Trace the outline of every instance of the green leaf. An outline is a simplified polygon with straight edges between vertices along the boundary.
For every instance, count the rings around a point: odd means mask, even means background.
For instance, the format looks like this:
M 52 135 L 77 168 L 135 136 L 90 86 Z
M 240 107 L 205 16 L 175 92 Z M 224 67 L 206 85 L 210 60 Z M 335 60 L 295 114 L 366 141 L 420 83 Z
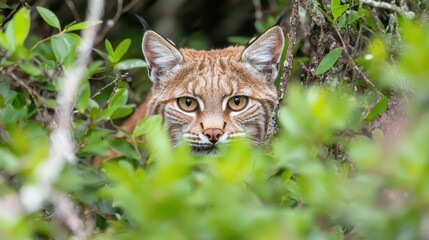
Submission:
M 5 123 L 16 123 L 20 120 L 26 117 L 27 111 L 26 107 L 25 106 L 19 107 L 15 107 L 10 104 L 6 106 L 1 112 L 3 115 L 3 117 L 0 117 L 0 122 Z
M 126 88 L 122 88 L 117 91 L 113 96 L 109 102 L 108 107 L 103 111 L 103 115 L 108 119 L 115 119 L 124 117 L 128 115 L 132 112 L 132 110 L 135 105 L 133 104 L 129 104 L 127 105 L 126 103 L 128 99 L 128 91 Z
M 356 21 L 358 19 L 362 17 L 362 16 L 364 16 L 357 11 L 354 10 L 350 11 L 350 13 L 348 17 L 347 22 L 349 25 Z
M 368 10 L 369 9 L 363 8 L 361 5 L 358 10 L 360 16 L 364 17 L 366 23 L 373 31 L 377 31 L 377 28 L 371 14 Z M 381 27 L 384 31 L 385 30 L 384 26 L 382 22 L 380 22 Z
M 57 107 L 58 107 L 58 101 L 57 103 L 56 99 L 52 99 L 41 97 L 40 98 L 40 99 L 44 105 L 45 105 L 49 108 L 54 109 Z
M 0 148 L 0 156 L 2 156 L 0 159 L 0 168 L 6 171 L 10 172 L 14 172 L 18 170 L 20 166 L 20 162 L 18 158 L 9 150 Z
M 338 17 L 342 15 L 350 6 L 350 4 L 348 4 L 340 5 L 340 0 L 331 0 L 331 11 L 334 18 L 334 21 L 336 21 Z
M 113 62 L 115 63 L 119 62 L 119 61 L 124 55 L 128 50 L 131 44 L 131 40 L 129 39 L 125 39 L 118 45 L 114 52 L 113 57 Z
M 99 116 L 100 116 L 101 113 L 100 108 L 97 102 L 90 98 L 88 104 L 89 114 L 90 118 L 95 119 Z
M 332 50 L 321 60 L 321 61 L 319 65 L 316 70 L 316 75 L 319 75 L 325 72 L 331 68 L 336 62 L 341 54 L 342 50 L 342 48 L 336 48 Z
M 0 9 L 13 9 L 15 8 L 6 4 L 7 3 L 0 2 Z
M 65 58 L 69 54 L 71 49 L 71 45 L 67 42 L 63 34 L 59 35 L 55 35 L 51 40 L 51 46 L 57 61 L 60 63 L 63 63 Z
M 115 108 L 115 109 L 110 115 L 110 119 L 117 119 L 125 117 L 129 115 L 133 112 L 133 108 L 135 107 L 135 104 L 130 104 L 119 107 Z
M 345 27 L 347 24 L 346 25 L 347 19 L 346 21 L 347 16 L 345 15 L 343 15 L 339 17 L 337 22 L 337 26 L 341 29 Z
M 17 45 L 16 40 L 14 33 L 14 31 L 13 24 L 9 24 L 6 29 L 5 35 L 6 41 L 6 45 L 5 47 L 12 53 L 14 53 L 16 49 Z
M 85 73 L 83 77 L 83 79 L 88 79 L 92 76 L 98 73 L 105 71 L 105 67 L 103 66 L 103 62 L 99 60 L 95 60 L 97 61 L 94 61 L 86 68 Z
M 4 33 L 0 31 L 0 46 L 2 46 L 7 49 L 9 50 L 9 43 L 5 33 Z
M 121 88 L 123 89 L 120 89 L 114 94 L 109 103 L 108 106 L 111 108 L 119 107 L 125 105 L 128 99 L 128 90 L 125 88 Z
M 77 95 L 77 99 L 76 106 L 79 112 L 83 113 L 87 107 L 89 102 L 90 96 L 90 88 L 89 81 L 86 79 L 85 79 L 81 81 L 81 84 Z
M 47 23 L 51 26 L 59 29 L 60 31 L 61 29 L 60 22 L 57 16 L 50 10 L 49 9 L 38 6 L 39 7 L 36 7 L 37 10 L 46 23 Z
M 140 153 L 136 150 L 134 146 L 126 140 L 122 138 L 115 138 L 110 141 L 110 143 L 111 147 L 125 156 L 130 158 L 139 160 L 141 157 Z
M 51 46 L 55 56 L 58 62 L 63 63 L 66 59 L 67 57 L 71 56 L 72 53 L 75 53 L 75 51 L 78 47 L 80 43 L 80 38 L 78 35 L 70 33 L 65 33 L 63 34 L 59 34 L 54 36 L 51 40 Z M 69 60 L 72 61 L 73 59 Z
M 387 96 L 383 96 L 383 98 L 376 104 L 374 106 L 368 113 L 365 118 L 365 119 L 369 120 L 373 120 L 375 118 L 380 114 L 384 112 L 385 112 L 386 109 L 388 104 L 388 100 Z
M 10 88 L 10 84 L 6 82 L 0 82 L 0 96 L 2 96 L 2 101 L 0 101 L 0 106 L 2 107 L 6 104 L 8 104 L 15 100 L 15 99 L 17 96 L 17 92 L 11 90 Z
M 147 66 L 146 62 L 140 59 L 129 59 L 122 61 L 116 64 L 114 67 L 115 70 L 127 70 L 136 68 L 140 68 L 147 67 Z
M 30 75 L 34 76 L 38 76 L 42 75 L 42 70 L 38 68 L 27 62 L 23 62 L 19 64 L 20 68 Z
M 87 21 L 76 23 L 66 27 L 65 30 L 68 31 L 74 31 L 88 28 L 102 23 L 104 21 L 100 20 L 95 20 L 93 21 Z
M 163 120 L 162 116 L 158 115 L 151 115 L 138 123 L 135 128 L 132 134 L 133 138 L 136 138 L 140 136 L 144 135 L 147 142 L 146 143 L 145 147 L 147 147 L 153 154 L 157 155 L 158 160 L 165 160 L 167 161 L 172 158 L 171 151 L 165 149 L 170 149 L 171 147 L 170 139 L 167 134 L 163 126 Z
M 87 138 L 87 144 L 81 148 L 80 152 L 83 153 L 94 153 L 100 155 L 108 155 L 110 146 L 108 141 L 105 141 L 111 137 L 110 132 L 109 130 L 105 129 L 97 129 L 89 132 Z
M 112 45 L 108 39 L 106 39 L 105 42 L 105 47 L 107 52 L 109 56 L 111 61 L 113 61 L 114 50 L 113 49 Z
M 106 61 L 111 61 L 111 58 L 106 54 L 100 50 L 95 48 L 92 49 L 101 57 Z
M 26 38 L 29 32 L 30 28 L 30 10 L 24 7 L 22 7 L 15 15 L 12 21 L 13 28 L 15 40 L 17 45 L 22 45 Z

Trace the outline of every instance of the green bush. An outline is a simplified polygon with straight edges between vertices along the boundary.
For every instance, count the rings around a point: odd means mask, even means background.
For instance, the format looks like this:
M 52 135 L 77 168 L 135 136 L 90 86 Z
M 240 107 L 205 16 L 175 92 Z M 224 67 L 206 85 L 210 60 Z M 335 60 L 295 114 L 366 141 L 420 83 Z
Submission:
M 79 88 L 72 125 L 78 163 L 66 163 L 53 186 L 55 194 L 64 196 L 72 204 L 88 239 L 345 239 L 424 239 L 428 238 L 429 170 L 429 108 L 429 23 L 400 19 L 401 35 L 391 39 L 387 34 L 373 37 L 364 53 L 356 57 L 358 64 L 369 74 L 377 89 L 363 87 L 357 90 L 358 84 L 340 80 L 318 83 L 304 87 L 296 81 L 289 83 L 284 106 L 279 111 L 280 132 L 266 148 L 251 146 L 244 140 L 222 146 L 218 156 L 193 156 L 185 144 L 172 149 L 160 116 L 152 116 L 140 122 L 133 134 L 120 129 L 113 120 L 128 116 L 136 105 L 128 103 L 129 93 L 127 73 L 130 69 L 146 67 L 142 59 L 124 59 L 132 41 L 127 38 L 114 47 L 106 38 L 104 49 L 93 49 L 100 57 L 88 66 Z M 73 239 L 76 234 L 67 216 L 63 216 L 54 197 L 45 201 L 42 209 L 28 210 L 24 190 L 39 180 L 40 168 L 49 153 L 53 114 L 58 104 L 55 98 L 59 90 L 63 71 L 74 64 L 81 37 L 75 32 L 101 22 L 77 22 L 64 25 L 49 9 L 38 7 L 37 11 L 55 33 L 44 39 L 30 33 L 30 11 L 22 7 L 0 33 L 0 204 L 0 239 Z M 380 129 L 367 127 L 385 113 L 393 99 L 390 92 L 400 95 L 405 116 L 389 129 L 402 133 L 385 137 Z M 341 22 L 345 12 L 351 5 L 337 5 L 331 20 L 333 25 L 354 27 L 355 21 Z M 321 62 L 316 75 L 332 70 L 335 74 L 335 64 L 341 55 L 336 50 Z M 91 160 L 98 155 L 109 156 L 109 149 L 115 149 L 121 155 L 97 167 L 91 166 Z M 142 151 L 122 138 L 115 136 L 117 130 L 138 141 Z M 111 83 L 102 87 L 89 80 L 102 79 Z M 365 11 L 360 9 L 355 18 L 364 18 Z M 261 29 L 266 22 L 256 22 Z

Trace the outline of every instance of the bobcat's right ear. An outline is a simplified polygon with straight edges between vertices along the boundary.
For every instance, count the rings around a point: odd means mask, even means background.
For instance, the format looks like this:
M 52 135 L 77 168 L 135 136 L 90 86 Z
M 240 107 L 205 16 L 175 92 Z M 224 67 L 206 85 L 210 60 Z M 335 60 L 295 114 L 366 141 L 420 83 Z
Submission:
M 278 26 L 274 26 L 266 31 L 260 36 L 254 40 L 250 42 L 250 45 L 246 48 L 242 54 L 242 59 L 250 68 L 254 70 L 259 74 L 263 76 L 270 82 L 274 82 L 277 76 L 278 72 L 278 66 L 284 45 L 284 37 L 282 29 Z
M 181 62 L 183 58 L 181 54 L 177 48 L 173 44 L 163 37 L 157 33 L 151 30 L 149 30 L 144 33 L 142 44 L 142 49 L 146 62 L 148 66 L 148 71 L 150 79 L 155 83 L 160 83 L 171 75 L 177 68 Z

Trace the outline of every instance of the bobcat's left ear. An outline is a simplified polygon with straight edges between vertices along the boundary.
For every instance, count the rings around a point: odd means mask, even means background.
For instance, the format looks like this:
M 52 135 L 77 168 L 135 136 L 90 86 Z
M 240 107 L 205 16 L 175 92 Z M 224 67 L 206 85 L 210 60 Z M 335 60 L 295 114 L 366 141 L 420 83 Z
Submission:
M 284 35 L 282 30 L 280 26 L 275 26 L 269 29 L 256 39 L 250 43 L 250 44 L 244 51 L 241 57 L 243 62 L 245 63 L 262 75 L 270 82 L 274 82 L 277 76 L 278 72 L 278 65 L 282 52 L 284 44 Z
M 171 42 L 152 30 L 149 30 L 144 33 L 142 44 L 142 49 L 145 59 L 147 63 L 148 67 L 149 78 L 155 83 L 160 83 L 168 78 L 177 68 L 180 64 L 183 58 L 180 52 Z

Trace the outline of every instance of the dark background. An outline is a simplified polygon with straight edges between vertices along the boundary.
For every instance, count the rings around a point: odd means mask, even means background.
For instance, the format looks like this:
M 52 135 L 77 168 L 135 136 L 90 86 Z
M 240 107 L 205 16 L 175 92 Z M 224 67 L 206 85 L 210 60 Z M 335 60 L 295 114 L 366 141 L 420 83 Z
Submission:
M 152 28 L 166 37 L 174 41 L 177 45 L 202 49 L 223 47 L 229 44 L 227 40 L 229 36 L 245 36 L 250 37 L 258 33 L 255 28 L 255 6 L 261 5 L 258 9 L 262 15 L 258 18 L 263 19 L 269 16 L 276 16 L 283 7 L 281 1 L 269 0 L 262 1 L 236 0 L 144 0 L 106 0 L 106 5 L 103 25 L 105 37 L 115 43 L 125 38 L 140 39 L 142 35 L 141 26 L 134 14 L 137 14 L 145 18 Z M 84 21 L 87 1 L 83 0 L 67 0 L 63 1 L 53 0 L 26 0 L 30 6 L 41 6 L 51 9 L 59 18 L 64 26 L 73 21 Z M 33 34 L 35 29 L 39 32 L 41 36 L 50 34 L 51 28 L 44 23 L 34 10 L 33 13 Z M 12 6 L 20 2 L 17 0 L 6 0 L 7 4 Z M 114 21 L 113 27 L 107 26 L 110 19 Z M 133 41 L 133 47 L 139 44 Z M 99 42 L 103 41 L 100 35 Z

